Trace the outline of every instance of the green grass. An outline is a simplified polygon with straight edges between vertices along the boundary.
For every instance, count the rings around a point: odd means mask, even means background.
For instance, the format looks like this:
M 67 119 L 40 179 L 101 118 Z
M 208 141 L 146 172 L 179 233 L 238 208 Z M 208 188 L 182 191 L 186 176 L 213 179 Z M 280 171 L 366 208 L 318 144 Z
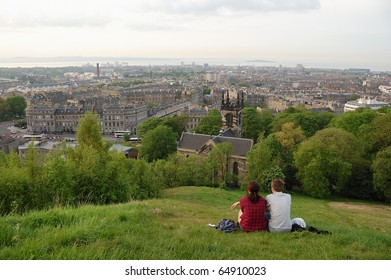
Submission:
M 163 260 L 250 259 L 289 260 L 361 259 L 370 260 L 391 259 L 391 207 L 386 205 L 346 200 L 335 202 L 311 198 L 297 194 L 292 194 L 292 217 L 303 217 L 308 225 L 331 231 L 333 235 L 318 235 L 310 232 L 280 233 L 259 232 L 249 233 L 238 232 L 226 234 L 206 226 L 209 223 L 216 223 L 223 218 L 237 219 L 237 211 L 230 211 L 230 205 L 242 196 L 244 192 L 198 187 L 182 187 L 166 190 L 164 198 L 144 201 L 134 201 L 124 204 L 105 206 L 84 206 L 76 209 L 64 208 L 29 213 L 23 216 L 13 215 L 0 218 L 0 259 L 6 260 L 25 259 L 37 259 L 44 260 L 55 259 L 68 260 L 99 259 L 110 260 L 133 259 Z

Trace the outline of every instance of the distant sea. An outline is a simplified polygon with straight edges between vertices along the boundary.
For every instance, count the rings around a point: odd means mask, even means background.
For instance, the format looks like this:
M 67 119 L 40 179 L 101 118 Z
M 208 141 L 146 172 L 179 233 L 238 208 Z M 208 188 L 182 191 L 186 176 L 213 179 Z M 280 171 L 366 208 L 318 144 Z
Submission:
M 211 66 L 256 66 L 260 67 L 265 66 L 269 66 L 296 67 L 296 65 L 301 64 L 306 68 L 344 69 L 353 68 L 358 68 L 369 69 L 372 71 L 391 71 L 391 64 L 387 61 L 376 62 L 370 60 L 363 62 L 357 61 L 349 63 L 345 61 L 336 62 L 331 61 L 324 61 L 321 57 L 316 60 L 308 60 L 308 58 L 284 60 L 272 59 L 246 58 L 179 58 L 139 57 L 93 57 L 67 56 L 65 57 L 22 57 L 4 58 L 0 57 L 0 67 L 15 68 L 20 67 L 24 68 L 41 67 L 68 67 L 72 66 L 79 67 L 89 64 L 95 67 L 97 62 L 101 65 L 118 63 L 123 65 L 126 64 L 129 66 L 164 66 L 187 65 L 193 65 L 191 64 L 202 65 L 207 64 Z
M 10 67 L 8 68 L 24 67 L 28 68 L 35 67 L 63 67 L 74 66 L 78 67 L 83 65 L 90 64 L 94 66 L 98 63 L 102 65 L 109 63 L 109 64 L 113 64 L 117 62 L 121 64 L 125 63 L 130 66 L 162 66 L 167 65 L 172 66 L 179 65 L 193 65 L 191 64 L 201 65 L 208 64 L 212 66 L 215 65 L 236 66 L 241 65 L 268 66 L 277 66 L 277 62 L 266 60 L 238 58 L 155 58 L 141 57 L 137 58 L 133 57 L 15 57 L 11 58 L 0 58 L 0 67 Z

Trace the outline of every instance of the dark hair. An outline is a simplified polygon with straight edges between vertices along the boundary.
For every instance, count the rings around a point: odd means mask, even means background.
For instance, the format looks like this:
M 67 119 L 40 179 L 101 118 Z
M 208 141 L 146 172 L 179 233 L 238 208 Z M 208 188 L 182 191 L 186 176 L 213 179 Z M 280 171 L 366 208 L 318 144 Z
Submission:
M 284 181 L 282 179 L 278 178 L 274 179 L 273 179 L 271 183 L 271 187 L 277 192 L 282 192 L 284 189 Z
M 260 185 L 256 182 L 254 181 L 250 181 L 248 184 L 247 188 L 248 196 L 251 202 L 255 203 L 259 201 L 259 197 L 258 193 L 260 189 Z

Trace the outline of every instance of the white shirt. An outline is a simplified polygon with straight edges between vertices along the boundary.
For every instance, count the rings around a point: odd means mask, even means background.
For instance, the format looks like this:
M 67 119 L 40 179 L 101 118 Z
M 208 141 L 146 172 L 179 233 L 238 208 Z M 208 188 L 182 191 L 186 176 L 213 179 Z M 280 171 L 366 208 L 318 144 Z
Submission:
M 290 231 L 292 227 L 292 222 L 290 217 L 291 199 L 291 195 L 281 192 L 275 192 L 277 193 L 267 195 L 266 200 L 270 211 L 269 230 L 271 232 L 283 232 Z

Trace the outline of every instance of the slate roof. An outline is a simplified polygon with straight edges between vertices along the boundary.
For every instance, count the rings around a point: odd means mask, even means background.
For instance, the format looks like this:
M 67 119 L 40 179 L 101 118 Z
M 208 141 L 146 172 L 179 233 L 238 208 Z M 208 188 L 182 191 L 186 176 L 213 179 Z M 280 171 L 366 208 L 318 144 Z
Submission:
M 217 144 L 225 142 L 228 142 L 232 144 L 233 150 L 233 155 L 241 156 L 245 157 L 248 151 L 251 150 L 253 143 L 254 142 L 250 139 L 238 138 L 233 137 L 215 136 L 217 137 L 213 138 L 213 142 Z
M 181 138 L 179 142 L 178 148 L 192 150 L 196 151 L 200 149 L 208 140 L 213 138 L 213 136 L 193 133 L 183 132 Z
M 230 129 L 232 128 L 229 128 L 219 134 L 219 136 L 232 137 L 236 137 L 235 133 Z
M 233 148 L 233 155 L 242 156 L 246 156 L 247 152 L 251 149 L 253 145 L 253 141 L 250 139 L 232 137 L 218 136 L 213 136 L 193 133 L 183 132 L 178 147 L 179 149 L 183 149 L 195 151 L 199 151 L 204 144 L 211 140 L 216 144 L 227 142 L 231 143 Z

